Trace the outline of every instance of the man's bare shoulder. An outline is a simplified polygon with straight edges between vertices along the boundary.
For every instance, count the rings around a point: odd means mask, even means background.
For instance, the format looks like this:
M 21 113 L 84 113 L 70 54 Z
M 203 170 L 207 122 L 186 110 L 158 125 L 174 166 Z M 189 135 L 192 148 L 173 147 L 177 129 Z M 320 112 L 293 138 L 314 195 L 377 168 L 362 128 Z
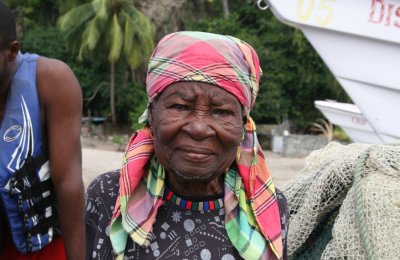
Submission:
M 41 98 L 44 103 L 52 102 L 54 101 L 56 103 L 66 98 L 75 100 L 76 102 L 80 102 L 81 94 L 81 89 L 79 83 L 71 69 L 67 64 L 62 61 L 45 57 L 40 57 L 37 63 L 37 73 L 36 71 L 37 80 L 36 78 L 39 93 Z
M 56 59 L 49 58 L 41 56 L 38 60 L 37 67 L 37 75 L 40 76 L 42 75 L 47 77 L 54 78 L 70 76 L 73 76 L 72 70 L 70 68 L 67 64 L 60 60 Z

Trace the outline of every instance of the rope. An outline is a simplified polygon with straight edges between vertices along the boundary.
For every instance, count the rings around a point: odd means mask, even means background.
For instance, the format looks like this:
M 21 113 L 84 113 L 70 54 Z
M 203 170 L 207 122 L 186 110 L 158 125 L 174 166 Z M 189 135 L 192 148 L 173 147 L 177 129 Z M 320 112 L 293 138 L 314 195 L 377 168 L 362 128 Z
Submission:
M 364 249 L 366 253 L 368 260 L 375 260 L 373 249 L 369 235 L 368 229 L 365 218 L 365 214 L 363 206 L 362 197 L 361 176 L 364 169 L 365 163 L 369 156 L 369 153 L 372 147 L 371 146 L 364 152 L 359 156 L 356 162 L 355 166 L 354 181 L 353 185 L 355 193 L 355 206 L 356 220 L 360 230 L 361 241 Z

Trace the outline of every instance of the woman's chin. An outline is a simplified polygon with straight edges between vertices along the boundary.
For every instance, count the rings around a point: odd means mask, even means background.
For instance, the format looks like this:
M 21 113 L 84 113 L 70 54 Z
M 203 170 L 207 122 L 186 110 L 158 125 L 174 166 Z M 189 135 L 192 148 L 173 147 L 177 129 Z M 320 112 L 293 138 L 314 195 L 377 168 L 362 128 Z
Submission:
M 214 179 L 212 174 L 202 174 L 184 173 L 177 173 L 177 176 L 182 179 L 186 181 L 205 181 Z
M 172 174 L 173 174 L 183 181 L 205 181 L 214 179 L 217 176 L 214 171 L 210 172 L 209 170 L 202 169 L 197 168 L 181 169 L 174 169 Z

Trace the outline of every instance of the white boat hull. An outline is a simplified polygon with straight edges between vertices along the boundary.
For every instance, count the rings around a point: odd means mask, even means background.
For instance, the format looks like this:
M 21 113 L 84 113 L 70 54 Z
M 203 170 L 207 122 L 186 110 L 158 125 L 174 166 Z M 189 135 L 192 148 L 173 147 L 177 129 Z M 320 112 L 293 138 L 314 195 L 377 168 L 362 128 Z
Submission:
M 400 20 L 400 2 L 395 0 L 307 0 L 269 0 L 274 15 L 283 22 L 300 29 L 316 50 L 353 101 L 360 109 L 372 128 L 380 138 L 382 143 L 400 141 Z
M 315 106 L 319 109 L 324 116 L 333 124 L 340 126 L 344 131 L 351 139 L 354 142 L 377 144 L 382 143 L 381 137 L 376 133 L 369 123 L 360 110 L 357 106 L 353 104 L 349 104 L 327 101 L 314 101 Z

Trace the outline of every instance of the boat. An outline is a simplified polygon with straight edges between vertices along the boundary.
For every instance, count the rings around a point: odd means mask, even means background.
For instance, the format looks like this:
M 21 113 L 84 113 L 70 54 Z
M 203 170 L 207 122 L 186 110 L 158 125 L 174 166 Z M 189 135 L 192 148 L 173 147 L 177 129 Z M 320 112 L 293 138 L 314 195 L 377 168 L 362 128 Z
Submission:
M 400 141 L 400 26 L 400 2 L 395 0 L 273 0 L 267 0 L 270 8 L 277 19 L 284 23 L 297 28 L 301 30 L 331 71 L 340 84 L 355 104 L 361 111 L 370 126 L 379 138 L 381 143 L 390 143 Z
M 342 103 L 330 100 L 326 101 L 318 100 L 314 101 L 315 107 L 319 109 L 324 116 L 333 124 L 340 126 L 343 130 L 350 138 L 354 142 L 377 144 L 383 143 L 380 137 L 371 126 L 368 121 L 364 116 L 361 111 L 356 105 L 347 103 Z

